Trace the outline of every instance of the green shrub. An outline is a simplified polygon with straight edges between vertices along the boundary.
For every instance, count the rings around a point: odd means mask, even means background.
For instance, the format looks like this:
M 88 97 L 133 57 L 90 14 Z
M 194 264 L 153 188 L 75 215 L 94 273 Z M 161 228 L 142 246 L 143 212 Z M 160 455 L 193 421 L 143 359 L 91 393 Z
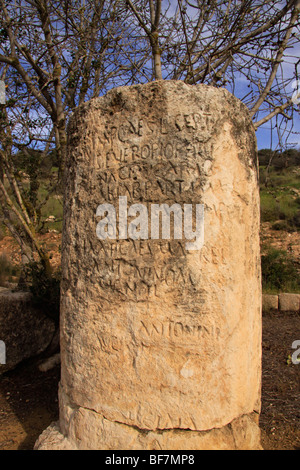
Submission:
M 295 292 L 300 291 L 300 276 L 295 264 L 291 259 L 286 251 L 276 249 L 270 246 L 261 257 L 262 277 L 262 286 L 264 292 Z
M 29 286 L 29 289 L 33 296 L 33 303 L 55 322 L 58 327 L 59 321 L 60 299 L 60 281 L 61 277 L 60 270 L 50 275 L 46 272 L 45 268 L 41 262 L 33 262 L 26 265 L 24 275 L 26 284 Z
M 273 195 L 266 191 L 261 191 L 260 196 L 261 219 L 262 222 L 273 222 L 279 219 L 279 207 L 277 202 Z

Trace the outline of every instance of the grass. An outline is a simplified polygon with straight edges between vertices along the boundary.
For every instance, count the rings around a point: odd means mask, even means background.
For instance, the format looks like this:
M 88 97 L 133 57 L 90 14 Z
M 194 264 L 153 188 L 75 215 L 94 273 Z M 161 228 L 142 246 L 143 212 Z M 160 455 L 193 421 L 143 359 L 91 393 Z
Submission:
M 298 189 L 300 192 L 300 176 L 288 169 L 280 170 L 270 169 L 267 187 L 265 184 L 266 171 L 265 167 L 260 167 L 260 189 L 261 211 L 261 222 L 273 222 L 273 228 L 283 230 L 300 230 L 300 199 Z

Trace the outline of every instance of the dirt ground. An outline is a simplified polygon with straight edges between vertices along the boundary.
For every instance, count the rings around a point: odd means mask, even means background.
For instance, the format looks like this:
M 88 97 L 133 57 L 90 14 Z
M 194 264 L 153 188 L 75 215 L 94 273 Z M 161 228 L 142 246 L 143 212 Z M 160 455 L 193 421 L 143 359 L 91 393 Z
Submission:
M 61 255 L 60 251 L 61 239 L 61 234 L 59 233 L 50 232 L 44 234 L 37 237 L 41 247 L 45 248 L 51 260 L 51 265 L 55 268 L 60 267 L 60 261 Z M 0 240 L 0 256 L 5 255 L 13 265 L 19 266 L 21 262 L 21 251 L 19 246 L 11 236 L 7 235 Z
M 300 364 L 292 364 L 288 357 L 293 353 L 292 344 L 296 339 L 300 340 L 300 315 L 290 314 L 281 314 L 276 312 L 263 316 L 263 340 L 262 409 L 260 423 L 262 437 L 261 441 L 264 450 L 300 450 Z M 45 373 L 38 370 L 40 358 L 23 363 L 16 369 L 7 373 L 0 378 L 0 450 L 31 450 L 38 436 L 51 422 L 58 420 L 58 407 L 57 392 L 60 373 L 59 366 Z
M 38 360 L 31 360 L 21 365 L 14 370 L 7 373 L 0 378 L 0 450 L 32 450 L 35 442 L 41 432 L 53 421 L 57 420 L 58 416 L 58 385 L 60 373 L 60 368 L 59 366 L 45 373 L 39 371 L 37 366 Z

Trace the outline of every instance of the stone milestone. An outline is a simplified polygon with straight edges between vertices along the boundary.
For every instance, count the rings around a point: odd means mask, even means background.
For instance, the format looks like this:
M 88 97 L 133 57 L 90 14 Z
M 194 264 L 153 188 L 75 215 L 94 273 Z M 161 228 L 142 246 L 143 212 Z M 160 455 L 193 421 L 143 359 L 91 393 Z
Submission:
M 226 90 L 200 85 L 187 85 L 179 81 L 159 81 L 141 85 L 118 88 L 77 108 L 70 121 L 64 210 L 65 214 L 62 251 L 61 344 L 62 373 L 59 392 L 60 420 L 45 430 L 36 444 L 36 449 L 260 449 L 258 420 L 260 408 L 261 364 L 261 293 L 259 237 L 259 196 L 256 139 L 253 126 L 246 107 Z M 179 209 L 177 213 L 162 211 L 159 230 L 151 220 L 153 208 L 163 205 Z M 187 230 L 184 209 L 190 207 L 194 223 Z

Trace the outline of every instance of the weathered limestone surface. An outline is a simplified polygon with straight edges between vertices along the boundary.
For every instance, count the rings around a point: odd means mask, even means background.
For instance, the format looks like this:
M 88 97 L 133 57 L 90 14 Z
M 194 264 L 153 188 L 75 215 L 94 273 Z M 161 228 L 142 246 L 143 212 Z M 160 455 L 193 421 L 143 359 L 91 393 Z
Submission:
M 259 237 L 259 199 L 255 132 L 246 108 L 227 91 L 202 85 L 188 86 L 181 82 L 161 81 L 112 90 L 104 97 L 90 101 L 76 110 L 69 125 L 69 153 L 66 172 L 65 221 L 63 241 L 63 273 L 61 319 L 61 341 L 62 371 L 60 389 L 60 423 L 44 431 L 35 448 L 156 449 L 259 448 L 259 432 L 257 417 L 260 409 L 261 353 L 261 303 Z M 98 204 L 111 203 L 117 208 L 119 196 L 127 196 L 128 204 L 205 204 L 205 241 L 201 251 L 188 251 L 184 240 L 99 240 L 96 235 Z

